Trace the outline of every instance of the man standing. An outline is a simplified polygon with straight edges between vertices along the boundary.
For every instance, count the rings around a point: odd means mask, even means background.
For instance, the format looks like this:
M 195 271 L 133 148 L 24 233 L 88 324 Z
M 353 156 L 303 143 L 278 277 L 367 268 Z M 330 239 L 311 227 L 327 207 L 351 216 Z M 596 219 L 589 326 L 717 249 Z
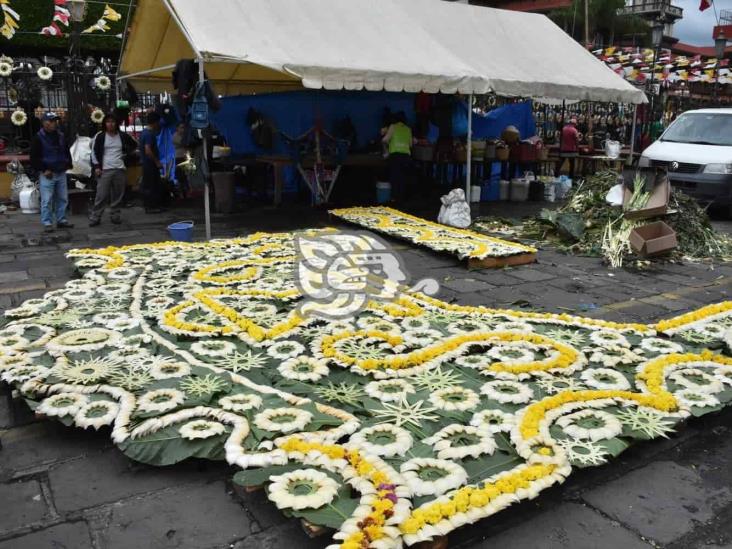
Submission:
M 161 117 L 157 112 L 152 112 L 147 115 L 147 126 L 143 131 L 140 137 L 140 150 L 143 174 L 141 187 L 144 197 L 145 213 L 160 213 L 165 202 L 165 192 L 160 173 L 162 167 L 157 144 L 157 136 L 160 132 L 161 126 Z
M 408 193 L 407 186 L 409 171 L 411 164 L 411 148 L 414 143 L 411 129 L 407 124 L 406 114 L 401 111 L 394 116 L 393 124 L 392 122 L 383 138 L 383 143 L 388 146 L 388 157 L 390 181 L 394 198 L 399 201 L 406 199 Z
M 95 136 L 92 149 L 92 161 L 97 181 L 97 185 L 95 202 L 89 214 L 89 227 L 99 226 L 105 208 L 108 202 L 111 210 L 111 220 L 113 224 L 121 224 L 120 209 L 124 196 L 127 179 L 126 168 L 130 156 L 137 148 L 136 142 L 124 132 L 119 132 L 118 121 L 114 115 L 108 114 L 103 121 L 104 131 L 100 132 Z
M 577 128 L 577 117 L 572 117 L 569 122 L 563 128 L 561 132 L 560 142 L 559 159 L 556 168 L 555 176 L 559 176 L 566 158 L 569 162 L 570 170 L 570 179 L 574 179 L 575 173 L 576 161 L 579 155 L 579 144 L 581 136 Z
M 63 134 L 58 128 L 58 116 L 52 112 L 47 112 L 42 117 L 42 128 L 33 138 L 31 142 L 30 159 L 32 167 L 40 174 L 41 218 L 45 232 L 52 232 L 54 228 L 53 222 L 55 218 L 57 228 L 73 228 L 66 218 L 66 213 L 68 202 L 68 188 L 66 171 L 74 165 Z

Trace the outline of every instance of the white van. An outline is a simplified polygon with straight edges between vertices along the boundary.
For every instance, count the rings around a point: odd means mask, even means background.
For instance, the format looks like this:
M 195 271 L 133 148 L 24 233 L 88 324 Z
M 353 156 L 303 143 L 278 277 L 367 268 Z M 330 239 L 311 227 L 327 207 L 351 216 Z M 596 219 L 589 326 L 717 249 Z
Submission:
M 729 207 L 732 214 L 732 108 L 690 110 L 680 115 L 665 131 L 660 138 L 643 152 L 639 162 L 639 167 L 663 167 L 667 169 L 671 184 L 703 203 L 712 203 Z

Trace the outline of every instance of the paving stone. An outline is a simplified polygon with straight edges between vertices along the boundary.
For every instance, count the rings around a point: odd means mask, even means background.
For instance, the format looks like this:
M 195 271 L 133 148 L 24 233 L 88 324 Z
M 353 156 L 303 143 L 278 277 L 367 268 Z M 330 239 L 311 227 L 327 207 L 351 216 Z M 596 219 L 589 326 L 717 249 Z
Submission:
M 690 467 L 684 467 L 669 461 L 658 461 L 584 494 L 583 499 L 602 512 L 628 526 L 645 537 L 653 539 L 663 544 L 668 544 L 692 530 L 697 522 L 707 522 L 714 517 L 716 509 L 732 500 L 732 489 L 728 486 L 704 483 L 698 471 Z
M 6 283 L 22 281 L 27 280 L 29 276 L 28 272 L 21 270 L 11 271 L 0 272 L 0 283 Z
M 523 281 L 506 273 L 504 270 L 492 270 L 487 269 L 483 270 L 479 270 L 471 271 L 471 277 L 488 283 L 494 286 L 515 286 L 523 283 Z
M 459 293 L 474 292 L 489 290 L 495 287 L 490 284 L 473 278 L 456 278 L 449 280 L 443 280 L 437 281 L 442 285 Z
M 12 423 L 13 423 L 11 403 L 9 394 L 5 394 L 2 387 L 0 387 L 0 429 L 5 429 L 11 427 Z
M 0 478 L 10 478 L 17 475 L 46 469 L 50 464 L 71 458 L 84 455 L 89 452 L 97 451 L 110 445 L 108 434 L 85 432 L 78 429 L 64 426 L 58 422 L 44 421 L 25 426 L 13 428 L 2 434 L 3 449 L 0 459 Z
M 624 315 L 631 317 L 636 318 L 645 322 L 655 322 L 661 319 L 669 316 L 667 310 L 659 306 L 640 302 L 635 302 L 632 304 L 622 303 L 615 305 L 608 305 L 606 308 L 620 311 Z
M 30 280 L 16 282 L 0 283 L 0 294 L 15 294 L 28 291 L 41 290 L 46 288 L 44 281 Z
M 321 549 L 325 544 L 323 539 L 311 539 L 304 533 L 299 523 L 294 520 L 290 520 L 285 523 L 248 537 L 235 543 L 231 549 L 281 549 L 286 547 L 290 547 L 298 549 Z
M 3 510 L 0 514 L 0 532 L 9 532 L 42 520 L 47 512 L 40 485 L 36 479 L 24 482 L 18 482 L 7 484 L 0 484 L 0 501 L 4 502 Z
M 658 296 L 646 298 L 642 298 L 637 301 L 656 306 L 671 312 L 678 313 L 695 309 L 697 305 L 689 301 L 684 300 L 672 297 L 672 296 L 662 294 Z
M 118 231 L 99 233 L 92 231 L 89 232 L 88 235 L 89 240 L 94 241 L 106 241 L 116 239 L 128 238 L 141 237 L 142 233 L 137 230 L 129 230 L 125 231 Z
M 536 268 L 517 267 L 508 271 L 509 274 L 523 281 L 530 282 L 536 282 L 548 280 L 556 278 L 556 275 L 545 272 Z
M 13 306 L 17 306 L 29 299 L 41 298 L 45 295 L 48 290 L 44 285 L 44 289 L 39 289 L 21 292 L 16 294 L 11 294 L 11 302 Z
M 252 533 L 252 525 L 243 508 L 227 494 L 224 481 L 208 484 L 196 484 L 163 491 L 141 498 L 113 505 L 110 526 L 104 534 L 107 549 L 152 548 L 186 548 L 195 549 L 231 543 Z
M 0 542 L 0 549 L 92 549 L 91 538 L 86 523 L 82 522 L 75 522 L 73 523 L 65 523 L 19 537 Z M 136 549 L 142 549 L 146 546 L 140 546 Z
M 8 295 L 0 295 L 0 310 L 4 310 L 11 307 L 12 305 L 12 298 Z
M 63 260 L 59 258 L 59 264 L 53 264 L 54 262 L 50 262 L 51 264 L 47 264 L 44 266 L 32 267 L 28 269 L 28 273 L 34 278 L 51 278 L 64 277 L 68 278 L 72 276 L 74 272 L 74 268 L 72 263 L 64 258 Z
M 57 509 L 61 513 L 94 506 L 145 493 L 199 480 L 203 481 L 223 476 L 229 473 L 228 467 L 223 463 L 211 462 L 185 462 L 172 467 L 154 467 L 132 462 L 116 449 L 88 455 L 83 458 L 65 462 L 51 469 L 49 473 L 49 479 Z M 83 478 L 85 482 L 78 482 Z
M 472 546 L 476 549 L 500 548 L 505 549 L 619 549 L 650 549 L 651 545 L 646 543 L 616 522 L 610 520 L 582 505 L 574 503 L 564 503 L 559 506 L 541 514 L 517 526 Z

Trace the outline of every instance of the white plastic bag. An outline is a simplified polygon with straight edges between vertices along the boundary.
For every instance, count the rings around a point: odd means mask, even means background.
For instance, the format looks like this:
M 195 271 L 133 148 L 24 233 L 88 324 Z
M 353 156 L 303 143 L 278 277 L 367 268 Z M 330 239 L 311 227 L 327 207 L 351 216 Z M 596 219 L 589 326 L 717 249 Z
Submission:
M 81 177 L 90 178 L 92 172 L 91 157 L 92 138 L 80 135 L 72 146 L 70 150 L 73 164 L 73 168 L 67 171 L 67 173 Z
M 617 184 L 609 190 L 606 196 L 606 202 L 613 206 L 622 206 L 624 198 L 624 184 Z
M 620 155 L 620 151 L 621 147 L 620 142 L 612 140 L 606 140 L 604 143 L 604 147 L 606 156 L 612 159 L 617 159 Z
M 471 216 L 470 207 L 466 200 L 465 194 L 462 189 L 455 189 L 441 198 L 442 205 L 438 217 L 438 222 L 442 224 L 460 228 L 466 228 L 470 226 L 471 222 Z

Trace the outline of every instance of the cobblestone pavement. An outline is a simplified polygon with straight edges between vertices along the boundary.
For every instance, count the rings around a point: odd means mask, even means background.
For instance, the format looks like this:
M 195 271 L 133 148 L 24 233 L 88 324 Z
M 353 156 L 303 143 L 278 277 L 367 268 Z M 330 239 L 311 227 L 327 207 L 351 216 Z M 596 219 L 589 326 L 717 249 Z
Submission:
M 295 521 L 284 518 L 261 492 L 235 495 L 229 482 L 234 471 L 223 463 L 190 462 L 167 468 L 152 468 L 131 462 L 112 446 L 107 433 L 82 432 L 51 421 L 39 421 L 3 387 L 0 392 L 0 549 L 284 548 L 324 547 L 325 539 L 310 540 Z M 604 549 L 658 547 L 673 549 L 732 547 L 732 411 L 692 420 L 670 439 L 637 445 L 606 466 L 575 472 L 564 485 L 548 490 L 535 500 L 517 505 L 475 526 L 460 529 L 450 536 L 450 547 L 465 547 Z M 397 243 L 415 280 L 428 275 L 442 283 L 441 298 L 451 302 L 502 307 L 530 306 L 536 310 L 577 313 L 617 321 L 651 321 L 725 299 L 732 290 L 732 266 L 663 264 L 648 272 L 609 271 L 597 259 L 566 256 L 542 249 L 537 264 L 514 269 L 469 272 L 455 259 Z M 66 249 L 167 240 L 165 226 L 176 219 L 200 219 L 199 212 L 183 210 L 152 217 L 130 208 L 124 211 L 125 223 L 115 227 L 106 222 L 90 230 L 82 217 L 72 218 L 78 228 L 42 237 L 36 218 L 15 213 L 0 216 L 0 310 L 62 286 L 74 273 L 63 255 Z M 214 237 L 225 237 L 257 230 L 280 230 L 329 224 L 326 214 L 303 207 L 284 211 L 263 208 L 214 220 Z M 720 224 L 720 230 L 729 230 L 729 224 Z

